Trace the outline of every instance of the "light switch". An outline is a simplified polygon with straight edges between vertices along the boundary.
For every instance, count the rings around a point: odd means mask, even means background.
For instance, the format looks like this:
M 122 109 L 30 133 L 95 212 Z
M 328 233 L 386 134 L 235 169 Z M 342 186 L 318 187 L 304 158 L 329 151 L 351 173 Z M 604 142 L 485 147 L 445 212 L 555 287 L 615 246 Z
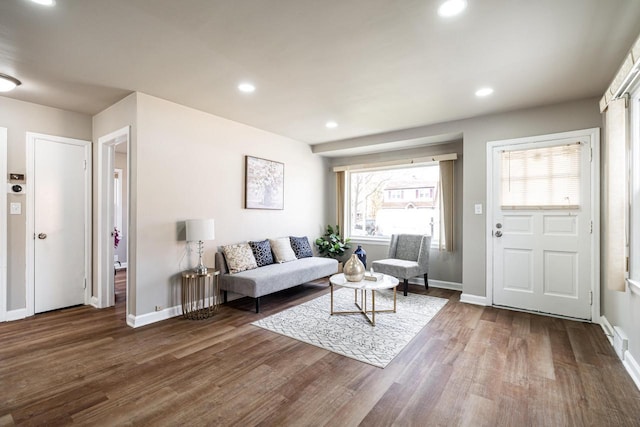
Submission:
M 20 215 L 21 213 L 21 203 L 17 202 L 14 202 L 10 203 L 10 214 L 13 215 Z
M 482 204 L 475 204 L 474 207 L 474 211 L 476 215 L 481 215 L 482 213 Z

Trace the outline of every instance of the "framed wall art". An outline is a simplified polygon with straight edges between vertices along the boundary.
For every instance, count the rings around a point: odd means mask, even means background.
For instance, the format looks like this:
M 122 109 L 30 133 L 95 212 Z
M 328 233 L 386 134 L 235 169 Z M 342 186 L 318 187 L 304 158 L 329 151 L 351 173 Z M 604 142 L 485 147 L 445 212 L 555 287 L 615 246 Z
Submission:
M 250 156 L 245 156 L 245 208 L 250 209 L 265 209 L 280 210 L 284 209 L 284 164 L 279 162 L 264 159 Z

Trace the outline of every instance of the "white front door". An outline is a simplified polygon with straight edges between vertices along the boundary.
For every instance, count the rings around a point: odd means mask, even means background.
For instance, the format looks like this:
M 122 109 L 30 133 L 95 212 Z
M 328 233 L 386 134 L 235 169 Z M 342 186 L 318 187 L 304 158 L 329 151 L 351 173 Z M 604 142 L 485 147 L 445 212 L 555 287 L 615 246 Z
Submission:
M 86 257 L 89 248 L 86 247 L 87 219 L 88 151 L 86 141 L 78 142 L 61 138 L 48 138 L 44 135 L 33 138 L 33 158 L 34 170 L 33 197 L 34 209 L 33 213 L 34 235 L 33 257 L 34 309 L 36 313 L 85 303 L 85 290 L 87 274 Z
M 590 320 L 592 299 L 594 254 L 593 250 L 592 179 L 592 139 L 588 136 L 573 136 L 507 145 L 493 145 L 492 150 L 492 173 L 491 228 L 493 295 L 494 305 Z

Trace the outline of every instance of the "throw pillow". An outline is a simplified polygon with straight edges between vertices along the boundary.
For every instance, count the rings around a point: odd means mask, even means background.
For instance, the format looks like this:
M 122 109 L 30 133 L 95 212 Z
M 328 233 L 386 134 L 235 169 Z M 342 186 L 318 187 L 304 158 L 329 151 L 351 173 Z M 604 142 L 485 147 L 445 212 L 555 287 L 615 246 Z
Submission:
M 297 259 L 295 254 L 291 247 L 289 238 L 285 238 L 273 239 L 269 239 L 269 240 L 276 262 L 281 263 L 295 260 Z
M 257 268 L 256 260 L 248 243 L 242 243 L 240 244 L 236 244 L 223 246 L 223 252 L 225 256 L 230 274 L 252 269 Z
M 295 254 L 298 259 L 308 257 L 312 257 L 313 253 L 311 248 L 307 237 L 298 237 L 290 236 L 290 243 L 293 250 Z
M 274 262 L 270 245 L 269 240 L 264 240 L 262 241 L 254 241 L 248 242 L 251 248 L 257 264 L 257 267 L 259 267 L 271 264 Z

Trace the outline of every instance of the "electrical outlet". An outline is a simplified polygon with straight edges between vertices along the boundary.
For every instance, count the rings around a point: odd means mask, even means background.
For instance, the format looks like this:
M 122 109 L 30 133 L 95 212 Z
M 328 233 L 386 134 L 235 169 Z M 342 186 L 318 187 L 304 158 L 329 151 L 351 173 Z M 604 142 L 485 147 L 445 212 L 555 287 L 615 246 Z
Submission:
M 162 311 L 163 308 L 161 307 L 163 306 L 157 305 L 155 307 L 155 311 Z

